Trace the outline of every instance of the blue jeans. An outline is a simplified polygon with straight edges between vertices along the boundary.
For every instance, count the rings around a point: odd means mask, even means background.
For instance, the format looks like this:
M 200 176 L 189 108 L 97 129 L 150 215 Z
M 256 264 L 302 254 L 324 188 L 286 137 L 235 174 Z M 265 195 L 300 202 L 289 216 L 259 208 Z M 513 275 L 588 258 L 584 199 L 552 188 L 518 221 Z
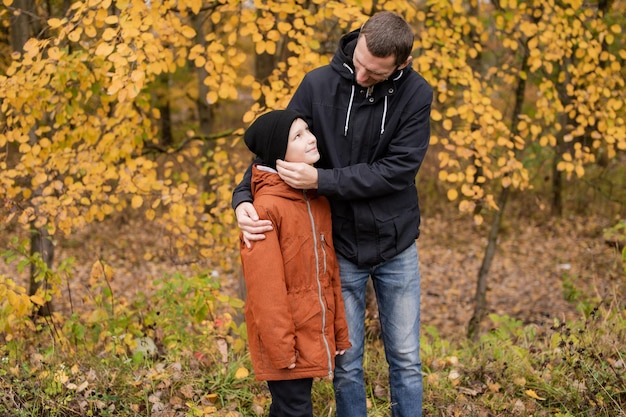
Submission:
M 417 248 L 415 243 L 390 260 L 373 267 L 361 268 L 338 255 L 343 296 L 352 347 L 343 355 L 336 357 L 336 367 L 334 381 L 337 411 L 337 417 L 367 417 L 363 362 L 365 335 L 366 286 L 371 275 L 378 305 L 380 323 L 386 358 L 389 368 L 389 379 L 391 398 L 392 417 L 418 417 L 422 415 L 422 378 L 420 354 L 420 279 Z

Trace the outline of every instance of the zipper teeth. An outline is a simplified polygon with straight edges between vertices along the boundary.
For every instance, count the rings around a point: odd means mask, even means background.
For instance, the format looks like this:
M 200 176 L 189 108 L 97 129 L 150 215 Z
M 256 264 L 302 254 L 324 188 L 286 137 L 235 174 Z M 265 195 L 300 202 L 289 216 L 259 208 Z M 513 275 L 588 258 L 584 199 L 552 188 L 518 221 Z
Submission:
M 318 298 L 322 311 L 322 323 L 321 334 L 327 354 L 329 376 L 332 374 L 332 358 L 328 341 L 325 334 L 326 322 L 326 308 L 323 301 L 322 292 L 322 288 L 320 278 L 318 243 L 315 221 L 312 212 L 310 202 L 306 194 L 306 190 L 303 190 L 303 196 L 306 203 L 312 229 L 316 266 L 316 281 L 318 289 Z

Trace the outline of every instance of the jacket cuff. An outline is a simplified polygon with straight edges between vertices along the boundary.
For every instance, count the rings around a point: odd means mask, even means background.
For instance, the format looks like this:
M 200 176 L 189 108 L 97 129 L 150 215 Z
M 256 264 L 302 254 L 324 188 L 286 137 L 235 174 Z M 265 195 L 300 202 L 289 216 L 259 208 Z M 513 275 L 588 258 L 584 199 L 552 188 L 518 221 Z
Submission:
M 332 173 L 332 169 L 318 169 L 318 185 L 317 192 L 322 195 L 330 195 L 334 194 L 334 182 Z

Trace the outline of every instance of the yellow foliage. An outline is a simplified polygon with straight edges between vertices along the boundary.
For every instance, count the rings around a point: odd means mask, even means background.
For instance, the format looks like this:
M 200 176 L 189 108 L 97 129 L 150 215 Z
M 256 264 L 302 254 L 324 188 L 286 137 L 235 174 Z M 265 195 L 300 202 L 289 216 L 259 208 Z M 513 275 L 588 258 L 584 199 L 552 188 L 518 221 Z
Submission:
M 255 7 L 241 7 L 241 2 L 227 0 L 216 3 L 211 11 L 202 10 L 202 2 L 156 3 L 105 0 L 73 2 L 68 17 L 49 17 L 45 40 L 29 39 L 0 78 L 0 109 L 4 117 L 0 124 L 0 195 L 23 199 L 27 208 L 14 218 L 22 222 L 36 221 L 69 234 L 89 222 L 98 221 L 128 206 L 169 231 L 181 251 L 194 247 L 204 256 L 235 250 L 236 235 L 229 194 L 249 160 L 238 155 L 242 131 L 227 136 L 228 143 L 197 145 L 197 138 L 216 133 L 199 131 L 194 100 L 202 100 L 215 111 L 215 132 L 228 124 L 231 132 L 249 124 L 259 113 L 284 106 L 306 72 L 330 61 L 339 35 L 362 24 L 375 6 L 372 1 L 314 2 L 306 8 L 298 2 L 254 2 Z M 529 145 L 554 148 L 562 141 L 575 144 L 590 134 L 594 143 L 571 154 L 557 155 L 559 171 L 582 177 L 597 151 L 612 158 L 625 148 L 623 59 L 623 20 L 604 20 L 570 4 L 558 10 L 545 3 L 539 11 L 524 2 L 501 0 L 501 10 L 495 10 L 489 2 L 479 2 L 474 16 L 462 1 L 429 3 L 380 1 L 375 8 L 401 12 L 417 32 L 413 64 L 435 88 L 431 143 L 440 149 L 438 180 L 456 185 L 447 198 L 458 201 L 460 210 L 473 211 L 474 199 L 483 199 L 489 208 L 495 208 L 493 195 L 500 185 L 526 189 L 530 177 L 521 159 L 530 152 Z M 161 143 L 162 104 L 168 99 L 174 114 L 173 145 Z M 515 87 L 522 78 L 528 81 L 522 115 L 513 115 Z M 274 70 L 258 76 L 253 71 L 255 54 L 271 54 Z M 236 100 L 244 105 L 231 123 L 220 112 Z M 528 68 L 519 66 L 528 50 Z M 209 178 L 206 189 L 198 186 L 204 177 Z M 489 56 L 489 68 L 478 61 Z

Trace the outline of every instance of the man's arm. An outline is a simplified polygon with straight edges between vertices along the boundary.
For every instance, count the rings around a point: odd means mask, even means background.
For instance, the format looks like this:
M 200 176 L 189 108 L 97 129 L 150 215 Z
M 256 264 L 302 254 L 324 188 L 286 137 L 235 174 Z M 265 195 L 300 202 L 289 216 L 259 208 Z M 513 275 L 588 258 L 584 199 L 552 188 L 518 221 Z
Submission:
M 360 163 L 340 168 L 326 169 L 316 168 L 305 163 L 294 163 L 277 160 L 277 170 L 282 179 L 290 186 L 299 189 L 317 189 L 322 195 L 335 196 L 346 200 L 376 197 L 403 189 L 413 182 L 426 153 L 429 143 L 430 130 L 429 126 L 430 104 L 428 104 L 414 116 L 390 143 L 386 155 L 372 164 Z
M 235 211 L 238 226 L 242 232 L 244 242 L 249 249 L 253 241 L 257 241 L 265 239 L 265 233 L 271 231 L 273 228 L 270 220 L 260 220 L 256 210 L 252 204 L 253 198 L 251 190 L 252 163 L 246 171 L 242 180 L 236 187 L 233 192 L 232 201 L 232 206 Z
M 430 99 L 423 100 L 424 105 L 399 127 L 393 136 L 385 147 L 385 153 L 381 155 L 372 163 L 359 163 L 337 168 L 325 169 L 318 170 L 317 190 L 320 194 L 346 200 L 370 199 L 401 191 L 414 184 L 416 176 L 426 154 L 430 140 Z

